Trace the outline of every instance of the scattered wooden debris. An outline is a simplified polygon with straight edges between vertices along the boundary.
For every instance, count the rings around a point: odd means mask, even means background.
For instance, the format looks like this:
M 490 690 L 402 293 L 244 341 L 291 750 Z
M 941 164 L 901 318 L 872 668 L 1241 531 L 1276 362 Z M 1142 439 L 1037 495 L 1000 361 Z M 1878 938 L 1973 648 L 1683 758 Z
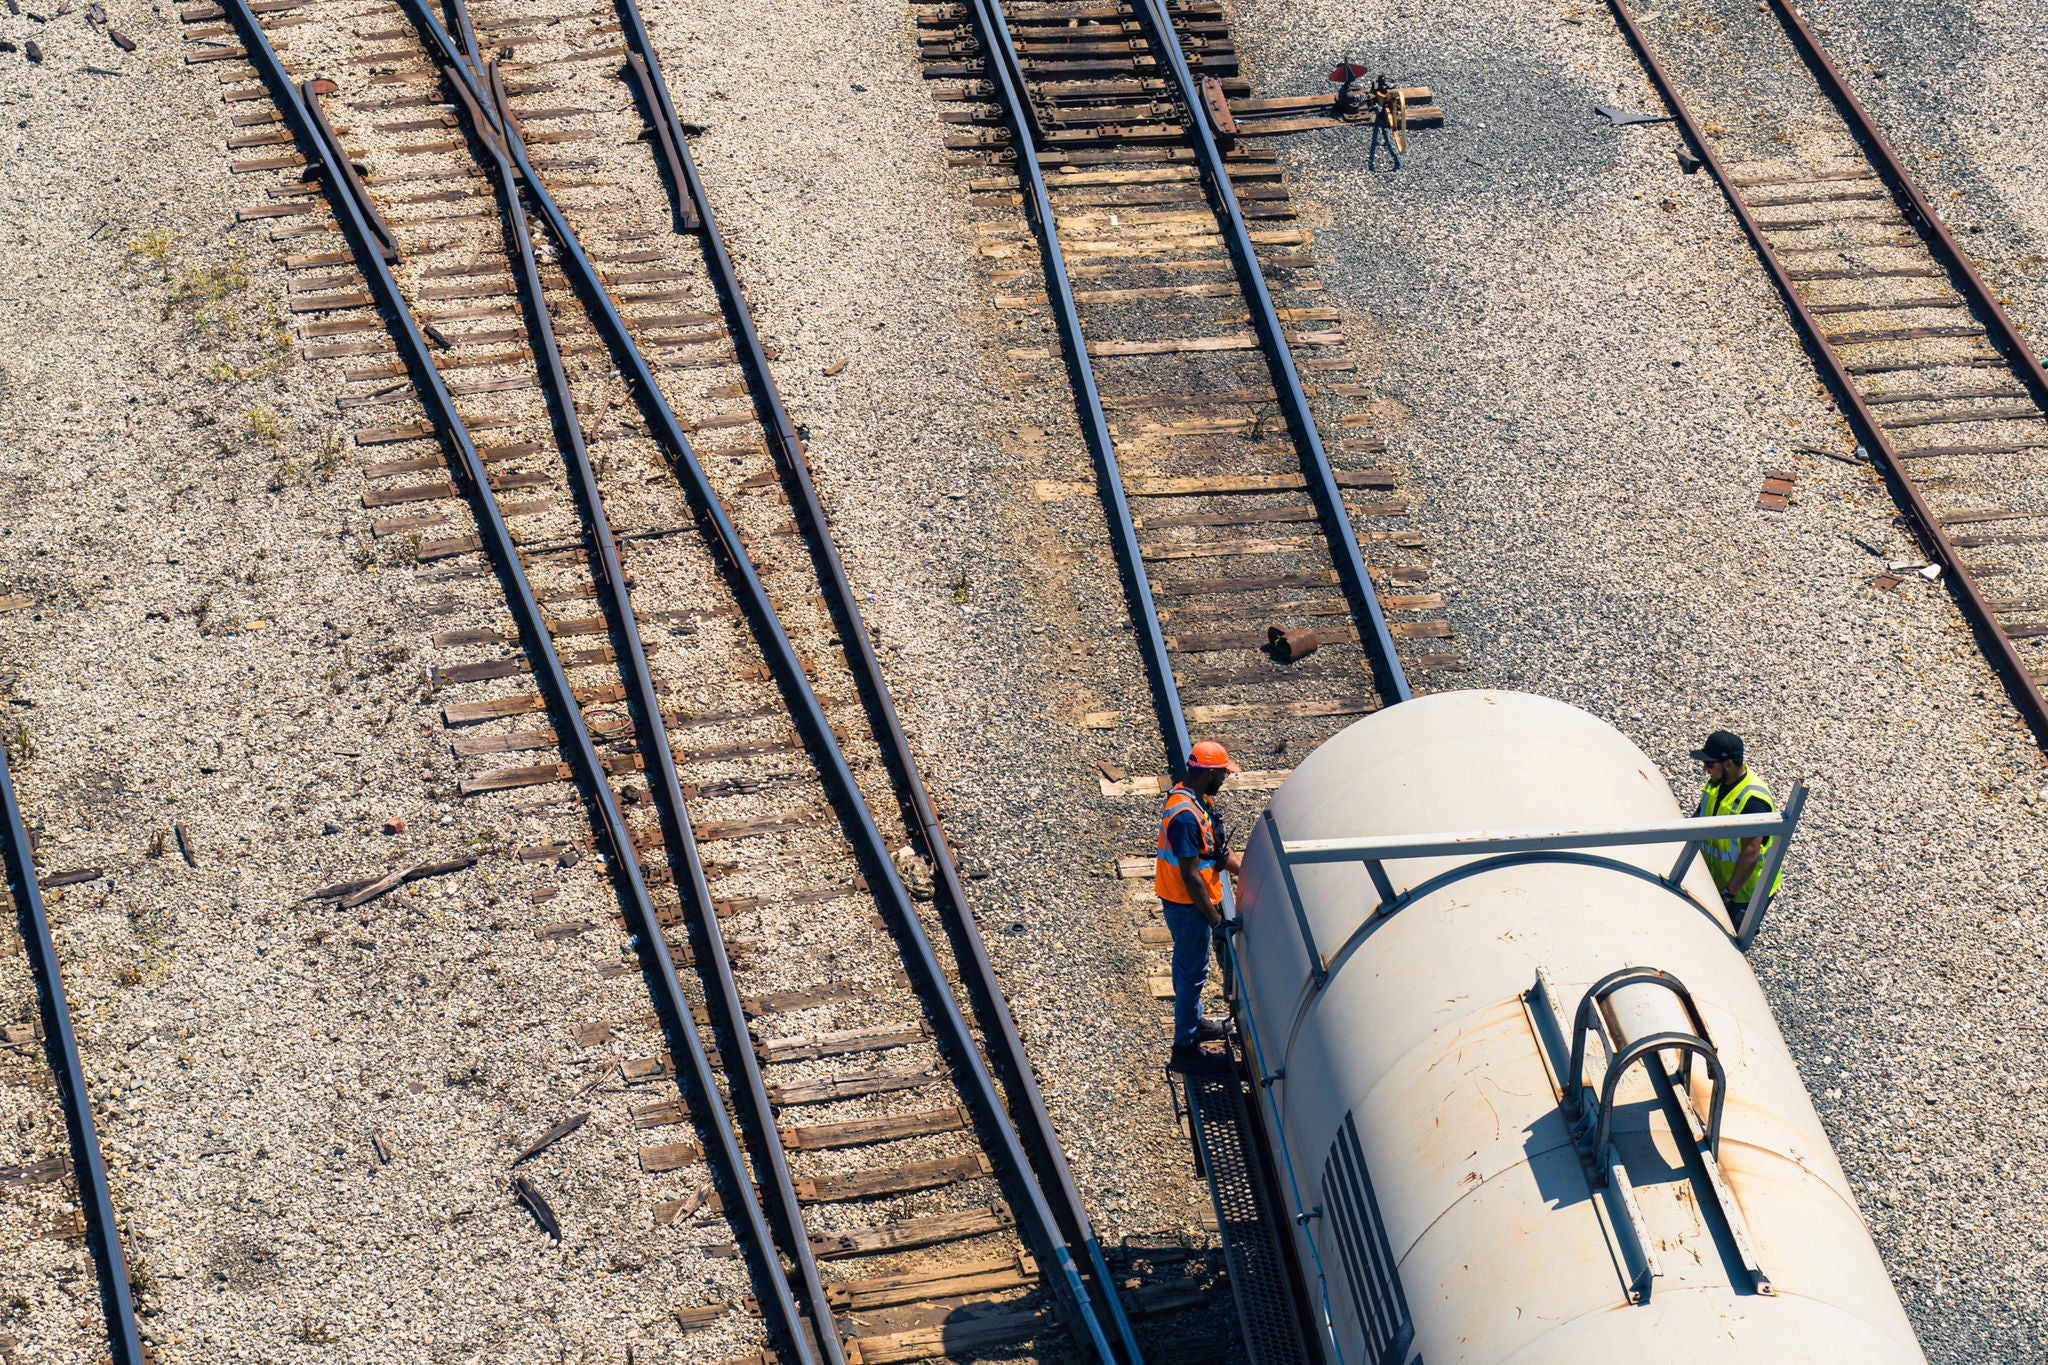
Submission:
M 591 1116 L 590 1111 L 582 1111 L 567 1118 L 551 1127 L 518 1153 L 513 1159 L 511 1164 L 516 1165 L 536 1155 L 550 1146 L 584 1126 Z
M 562 1239 L 561 1229 L 555 1213 L 536 1187 L 523 1175 L 513 1176 L 512 1184 L 515 1196 L 532 1214 L 540 1228 L 553 1240 L 559 1243 Z
M 336 908 L 354 908 L 374 900 L 405 883 L 464 870 L 475 865 L 477 857 L 469 856 L 448 860 L 419 862 L 403 868 L 394 869 L 380 877 L 334 884 L 312 892 L 302 898 L 306 902 L 331 901 Z

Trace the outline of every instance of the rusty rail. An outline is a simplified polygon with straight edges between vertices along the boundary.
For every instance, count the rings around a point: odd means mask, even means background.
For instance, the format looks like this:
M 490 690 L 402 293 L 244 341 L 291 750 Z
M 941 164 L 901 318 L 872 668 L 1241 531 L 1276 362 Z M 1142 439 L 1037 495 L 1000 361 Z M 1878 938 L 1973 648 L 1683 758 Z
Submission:
M 608 783 L 603 764 L 554 645 L 546 618 L 521 565 L 516 546 L 494 498 L 482 458 L 431 356 L 361 203 L 330 165 L 328 176 L 339 218 L 378 297 L 391 314 L 394 335 L 440 432 L 455 446 L 465 480 L 476 501 L 478 525 L 511 590 L 506 594 L 558 730 L 599 807 L 599 822 L 639 949 L 653 979 L 652 993 L 666 1031 L 682 1038 L 692 1086 L 682 1092 L 687 1104 L 694 1088 L 710 1121 L 710 1133 L 749 1234 L 772 1321 L 799 1361 L 814 1365 L 819 1356 L 789 1287 L 735 1128 L 719 1097 L 717 1082 L 665 940 L 625 817 Z M 225 0 L 225 7 L 243 33 L 245 50 L 301 136 L 324 161 L 332 154 L 303 95 L 271 45 L 248 0 Z M 617 584 L 617 599 L 631 628 L 630 606 Z
M 1685 137 L 1714 178 L 1793 315 L 1794 320 L 1856 430 L 1894 490 L 1931 559 L 1943 567 L 1974 626 L 1991 640 L 1993 653 L 2018 704 L 2039 738 L 2048 738 L 2048 699 L 1999 621 L 1976 580 L 1898 455 L 1885 429 L 1871 411 L 1817 319 L 1800 296 L 1786 268 L 1756 219 L 1623 0 L 1608 0 L 1611 9 Z M 2014 363 L 2048 407 L 2048 379 L 1982 281 L 1860 105 L 1846 89 L 1802 20 L 1781 0 L 1772 0 L 1819 76 L 1823 89 L 1835 100 L 1883 176 L 1911 226 L 1917 227 L 1935 257 L 1965 282 L 1963 292 L 2013 353 Z
M 870 867 L 878 901 L 893 913 L 910 945 L 909 962 L 927 986 L 937 1032 L 963 1074 L 963 1090 L 977 1100 L 1003 1171 L 1040 1249 L 1060 1270 L 1054 1285 L 1098 1360 L 1116 1360 L 1073 1252 L 930 942 L 847 759 L 754 565 L 653 371 L 563 213 L 530 161 L 515 121 L 507 117 L 497 128 L 526 193 L 561 248 L 561 263 L 584 297 L 601 334 L 613 345 L 648 407 L 657 439 L 672 452 L 684 482 L 707 515 L 751 619 L 758 623 L 768 663 L 793 701 L 792 717 L 818 753 L 827 788 L 851 818 L 853 841 Z M 405 6 L 430 43 L 443 54 L 449 75 L 479 107 L 497 107 L 481 79 L 425 0 L 408 0 Z M 678 146 L 695 209 L 713 236 L 702 190 L 684 144 Z M 835 1329 L 818 1333 L 828 1359 L 843 1359 Z M 645 27 L 627 0 L 637 42 L 646 43 Z M 819 1326 L 832 1322 L 829 1304 L 815 1306 Z M 702 919 L 716 918 L 707 896 L 699 905 Z M 1104 1278 L 1099 1289 L 1114 1302 L 1115 1286 Z M 745 1019 L 736 1017 L 733 1024 L 744 1041 Z M 867 680 L 881 691 L 879 671 Z M 657 711 L 649 728 L 663 728 Z

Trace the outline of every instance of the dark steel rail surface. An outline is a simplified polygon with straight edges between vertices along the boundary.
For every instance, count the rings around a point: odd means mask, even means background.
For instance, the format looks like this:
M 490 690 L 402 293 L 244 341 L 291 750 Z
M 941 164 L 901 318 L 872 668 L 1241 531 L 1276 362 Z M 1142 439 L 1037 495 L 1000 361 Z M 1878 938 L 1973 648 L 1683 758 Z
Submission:
M 669 1028 L 683 1037 L 692 1077 L 733 1190 L 742 1207 L 775 1324 L 800 1361 L 814 1365 L 818 1356 L 791 1292 L 736 1132 L 721 1100 L 716 1081 L 643 877 L 633 841 L 556 651 L 542 611 L 496 503 L 482 459 L 431 356 L 364 213 L 330 163 L 346 153 L 330 148 L 246 0 L 226 0 L 226 7 L 244 33 L 245 48 L 306 141 L 320 155 L 341 220 L 394 323 L 395 339 L 410 365 L 426 406 L 458 450 L 487 542 L 511 586 L 510 604 L 535 663 L 535 675 L 552 702 L 559 730 L 599 805 L 602 825 L 640 949 L 653 968 L 655 998 Z M 624 620 L 632 621 L 622 575 L 612 586 Z M 435 22 L 453 63 L 462 60 Z M 663 728 L 657 711 L 653 727 Z
M 1359 639 L 1373 665 L 1375 683 L 1386 705 L 1408 700 L 1413 695 L 1351 523 L 1227 172 L 1203 113 L 1201 100 L 1169 17 L 1155 0 L 1141 0 L 1139 11 L 1147 42 L 1172 77 L 1208 194 L 1224 233 L 1291 431 L 1304 457 L 1305 482 L 1317 507 L 1339 576 L 1362 628 Z M 1181 777 L 1192 742 L 1140 548 L 1058 232 L 1038 148 L 1041 132 L 1029 102 L 1027 78 L 1001 0 L 972 0 L 972 10 L 991 58 L 987 67 L 1011 130 L 1010 147 L 1028 187 L 1028 208 L 1041 244 L 1048 289 L 1080 400 L 1082 423 L 1098 465 L 1098 478 L 1111 515 L 1119 559 L 1129 583 L 1140 646 L 1156 684 L 1173 775 Z
M 1338 552 L 1333 556 L 1357 614 L 1370 627 L 1377 684 L 1385 706 L 1409 700 L 1412 694 L 1325 449 L 1221 153 L 1213 136 L 1198 88 L 1163 0 L 1136 0 L 1148 43 L 1170 72 L 1209 195 L 1233 256 L 1290 426 L 1309 463 L 1306 482 L 1322 513 L 1326 533 Z
M 802 1224 L 794 1181 L 758 1059 L 744 1035 L 744 1014 L 726 943 L 712 906 L 707 874 L 695 835 L 642 636 L 630 605 L 625 577 L 544 296 L 539 266 L 518 194 L 519 171 L 504 149 L 517 134 L 496 60 L 486 63 L 472 42 L 469 69 L 484 80 L 490 101 L 488 115 L 453 66 L 445 72 L 495 163 L 519 256 L 525 291 L 533 309 L 547 385 L 607 588 L 618 608 L 620 625 L 614 634 L 622 643 L 623 670 L 637 717 L 637 735 L 650 781 L 659 769 L 668 846 L 680 855 L 728 1017 L 737 1024 L 734 1053 L 741 1061 L 743 1085 L 735 1084 L 760 1137 L 758 1150 L 766 1154 L 775 1212 L 788 1253 L 802 1277 L 816 1344 L 826 1360 L 843 1365 L 844 1355 L 832 1318 L 818 1262 Z M 464 31 L 473 33 L 465 0 L 454 0 L 454 12 Z
M 856 842 L 885 889 L 881 898 L 896 912 L 939 1015 L 941 1030 L 998 1140 L 1011 1182 L 1020 1188 L 1040 1244 L 1063 1273 L 1056 1284 L 1075 1311 L 1100 1360 L 1115 1360 L 1073 1256 L 958 1004 L 866 802 L 790 640 L 716 492 L 702 468 L 655 375 L 568 222 L 530 162 L 515 123 L 508 119 L 500 131 L 530 198 L 546 218 L 561 250 L 561 264 L 581 289 L 604 333 L 621 355 L 650 410 L 659 439 L 671 449 L 692 491 L 712 522 L 753 619 L 759 624 L 770 665 L 794 704 L 795 718 L 823 759 L 829 789 L 854 819 Z M 455 42 L 423 0 L 407 0 L 420 26 L 449 61 L 453 72 L 480 106 L 487 98 Z M 687 160 L 695 205 L 703 211 L 702 188 Z M 700 909 L 701 918 L 715 918 L 707 896 Z M 827 1349 L 837 1358 L 836 1334 L 829 1334 Z M 830 1321 L 829 1308 L 820 1303 L 820 1319 Z M 652 728 L 666 733 L 657 711 Z M 636 14 L 636 38 L 646 38 Z
M 744 1099 L 766 1155 L 775 1194 L 774 1204 L 788 1252 L 803 1279 L 817 1345 L 826 1359 L 842 1365 L 845 1357 L 836 1332 L 825 1329 L 832 1317 L 818 1262 L 802 1226 L 794 1181 L 758 1060 L 744 1035 L 744 1013 L 726 942 L 712 907 L 709 885 L 640 631 L 625 590 L 625 578 L 545 301 L 539 267 L 518 194 L 519 171 L 503 149 L 517 134 L 496 60 L 486 63 L 471 43 L 470 70 L 485 81 L 489 114 L 452 67 L 445 72 L 496 164 L 528 296 L 535 311 L 545 376 L 580 497 L 587 511 L 606 586 L 619 606 L 626 680 L 638 715 L 637 734 L 651 781 L 659 768 L 668 847 L 680 854 L 729 1020 L 739 1021 L 735 1052 L 741 1061 Z M 454 0 L 454 12 L 464 32 L 472 32 L 465 0 Z
M 1910 220 L 1939 245 L 1939 257 L 1963 282 L 1963 293 L 1990 324 L 1994 339 L 2019 369 L 2038 402 L 2048 409 L 2048 375 L 1969 258 L 1924 195 L 1860 101 L 1851 92 L 1799 12 L 1783 0 L 1771 1 L 1820 79 L 1825 90 L 1844 113 L 1900 198 Z
M 1085 1250 L 1103 1311 L 1110 1317 L 1132 1365 L 1142 1359 L 1111 1275 L 971 909 L 955 859 L 895 706 L 810 473 L 804 449 L 780 392 L 686 140 L 678 135 L 677 145 L 691 218 L 701 224 L 712 272 L 778 458 L 796 484 L 813 545 L 824 564 L 827 591 L 843 629 L 841 638 L 855 645 L 854 669 L 884 730 L 882 747 L 897 767 L 901 787 L 909 794 L 918 832 L 943 887 L 947 925 L 966 952 L 965 968 L 994 1060 L 1018 1095 L 1011 1115 L 1031 1144 L 1041 1185 L 1050 1186 L 1067 1239 Z M 673 119 L 650 37 L 634 0 L 621 0 L 631 49 L 629 63 Z
M 1623 0 L 1607 1 L 1683 134 L 1717 182 L 1854 426 L 1896 494 L 1933 561 L 1942 565 L 1973 625 L 1989 640 L 2015 699 L 2038 738 L 2048 738 L 2048 701 L 1935 512 L 1930 507 L 1818 321 L 1796 289 L 1792 278 Z M 1886 179 L 1910 225 L 1917 227 L 1938 260 L 1964 281 L 1966 295 L 2003 341 L 2044 406 L 2048 408 L 2048 379 L 1973 268 L 1862 108 L 1847 91 L 1802 21 L 1779 0 L 1773 0 L 1821 77 L 1822 88 L 1834 97 Z
M 0 745 L 0 844 L 5 844 L 4 877 L 18 889 L 17 911 L 24 926 L 23 940 L 38 987 L 45 1019 L 45 1048 L 56 1074 L 59 1101 L 67 1123 L 89 1244 L 98 1267 L 110 1351 L 114 1365 L 143 1365 L 145 1358 L 136 1323 L 131 1288 L 106 1172 L 90 1106 L 88 1087 L 62 982 L 60 967 L 24 822 L 16 798 L 4 745 Z
M 1027 81 L 1009 24 L 997 0 L 972 0 L 973 12 L 992 60 L 987 64 L 1011 130 L 1011 146 L 1029 187 L 1030 216 L 1040 239 L 1048 288 L 1080 399 L 1082 423 L 1098 467 L 1098 482 L 1108 503 L 1119 561 L 1133 600 L 1132 618 L 1140 636 L 1140 647 L 1154 680 L 1156 702 L 1169 740 L 1171 772 L 1180 777 L 1192 743 L 1101 397 L 1065 258 L 1057 235 L 1055 215 L 1038 153 L 1039 128 L 1029 103 Z

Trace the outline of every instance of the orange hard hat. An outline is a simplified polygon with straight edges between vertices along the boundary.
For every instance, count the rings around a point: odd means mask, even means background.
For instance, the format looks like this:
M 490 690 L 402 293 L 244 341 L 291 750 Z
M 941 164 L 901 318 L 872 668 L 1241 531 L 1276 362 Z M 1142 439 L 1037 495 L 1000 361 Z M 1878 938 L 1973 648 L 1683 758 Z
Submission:
M 1188 766 L 1198 768 L 1221 768 L 1233 773 L 1242 773 L 1242 767 L 1230 759 L 1224 745 L 1213 741 L 1202 741 L 1193 745 L 1188 758 Z

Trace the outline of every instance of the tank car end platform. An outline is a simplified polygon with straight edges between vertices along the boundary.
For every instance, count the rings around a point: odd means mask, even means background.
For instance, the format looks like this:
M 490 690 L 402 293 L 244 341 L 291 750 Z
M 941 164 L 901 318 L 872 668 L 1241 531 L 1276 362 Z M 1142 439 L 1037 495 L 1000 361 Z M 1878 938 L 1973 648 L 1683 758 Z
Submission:
M 1228 1277 L 1252 1365 L 1320 1365 L 1301 1336 L 1301 1279 L 1293 1262 L 1293 1255 L 1275 1220 L 1286 1215 L 1270 1187 L 1267 1173 L 1274 1169 L 1249 1107 L 1251 1100 L 1236 1057 L 1204 1052 L 1202 1065 L 1174 1074 L 1198 1169 L 1208 1182 L 1222 1240 Z

